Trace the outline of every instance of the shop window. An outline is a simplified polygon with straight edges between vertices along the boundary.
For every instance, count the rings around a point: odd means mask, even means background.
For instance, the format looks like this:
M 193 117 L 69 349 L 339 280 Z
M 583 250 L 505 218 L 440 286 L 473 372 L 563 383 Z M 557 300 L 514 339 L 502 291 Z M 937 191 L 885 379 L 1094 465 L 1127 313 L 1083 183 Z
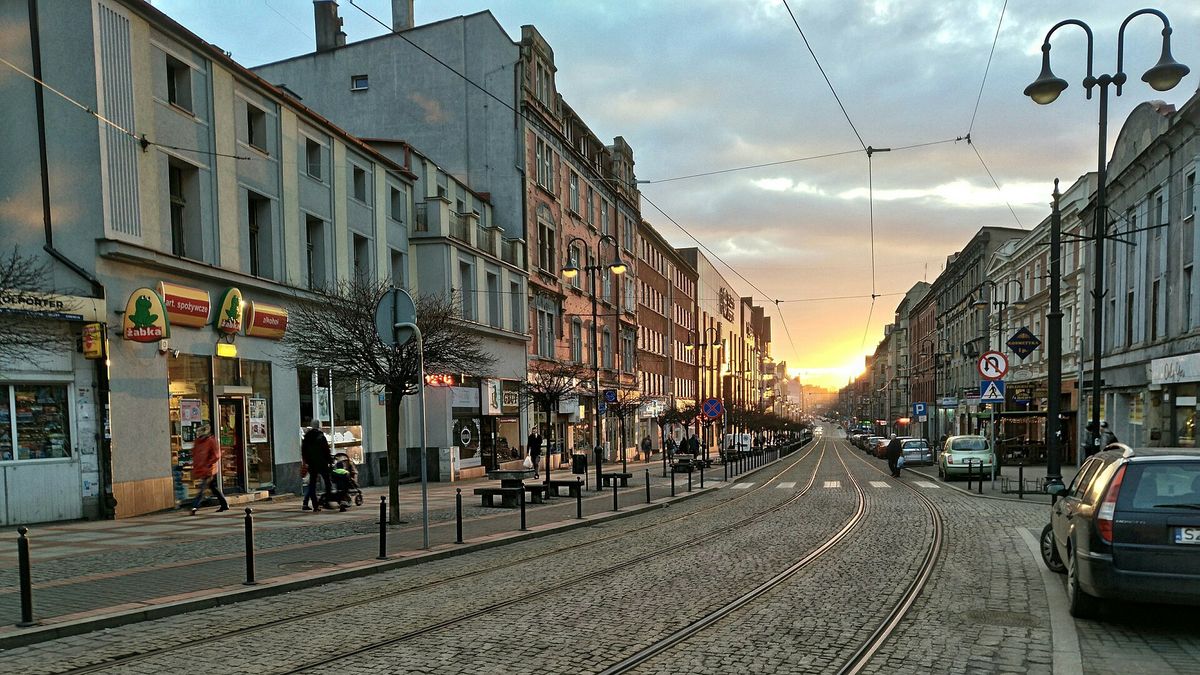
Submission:
M 71 457 L 68 390 L 67 385 L 31 384 L 0 385 L 0 461 L 54 459 Z
M 171 462 L 174 481 L 174 496 L 179 502 L 195 497 L 198 482 L 191 478 L 192 461 L 191 456 L 198 427 L 204 422 L 212 423 L 214 418 L 211 411 L 212 394 L 210 357 L 185 354 L 180 354 L 167 360 L 170 426 Z
M 241 362 L 242 385 L 251 387 L 252 393 L 247 401 L 247 414 L 248 428 L 246 446 L 246 459 L 247 485 L 250 490 L 274 488 L 273 424 L 271 416 L 273 407 L 272 382 L 269 362 L 245 360 Z

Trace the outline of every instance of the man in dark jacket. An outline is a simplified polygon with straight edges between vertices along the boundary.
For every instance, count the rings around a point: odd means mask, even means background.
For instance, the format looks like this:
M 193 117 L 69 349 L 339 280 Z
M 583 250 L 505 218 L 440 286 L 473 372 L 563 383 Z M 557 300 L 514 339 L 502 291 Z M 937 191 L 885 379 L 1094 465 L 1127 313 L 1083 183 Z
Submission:
M 331 469 L 333 462 L 330 447 L 327 439 L 320 428 L 320 420 L 313 418 L 302 440 L 302 459 L 308 468 L 309 478 L 309 484 L 306 492 L 305 503 L 312 503 L 312 510 L 316 512 L 320 511 L 320 503 L 316 495 L 317 481 L 318 477 L 323 479 L 326 497 L 332 492 L 331 477 Z
M 902 455 L 902 443 L 898 437 L 893 436 L 886 449 L 886 456 L 890 472 L 893 477 L 900 477 L 900 469 L 897 462 Z

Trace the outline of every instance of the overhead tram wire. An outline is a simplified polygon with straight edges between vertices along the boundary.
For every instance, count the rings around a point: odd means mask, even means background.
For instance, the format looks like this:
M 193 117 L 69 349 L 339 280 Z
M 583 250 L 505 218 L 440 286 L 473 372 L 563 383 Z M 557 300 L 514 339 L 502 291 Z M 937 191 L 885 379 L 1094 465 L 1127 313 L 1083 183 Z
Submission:
M 255 158 L 240 155 L 188 148 L 161 143 L 150 140 L 144 134 L 140 135 L 107 118 L 95 110 L 80 102 L 0 56 L 0 62 L 7 66 L 16 72 L 55 94 L 64 100 L 95 118 L 104 124 L 129 137 L 141 145 L 143 149 L 152 146 L 160 148 L 219 157 L 226 157 L 241 160 L 250 160 Z
M 867 151 L 868 147 L 863 140 L 819 60 L 814 51 L 789 4 L 787 0 L 783 0 L 783 4 L 787 10 L 791 18 L 805 45 L 822 75 L 842 112 L 863 149 Z
M 1020 229 L 1027 229 L 1020 220 L 1010 202 L 1003 196 L 1003 192 L 995 177 L 986 163 L 978 149 L 976 144 L 969 134 L 966 138 L 967 144 L 971 147 L 982 166 L 995 187 L 1001 196 Z
M 1008 0 L 1005 0 L 1002 7 L 985 69 L 969 125 L 967 134 L 968 136 L 972 133 L 977 114 L 979 109 L 982 96 L 990 69 L 998 39 L 999 34 L 1002 26 Z

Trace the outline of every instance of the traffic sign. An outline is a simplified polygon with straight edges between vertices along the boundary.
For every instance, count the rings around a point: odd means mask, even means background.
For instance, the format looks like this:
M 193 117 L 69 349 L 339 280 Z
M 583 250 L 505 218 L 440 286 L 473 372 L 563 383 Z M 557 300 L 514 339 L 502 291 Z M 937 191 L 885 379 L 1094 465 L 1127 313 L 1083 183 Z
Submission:
M 1023 359 L 1027 357 L 1041 345 L 1041 340 L 1026 327 L 1021 327 L 1005 344 L 1017 355 Z
M 1006 388 L 1004 380 L 984 380 L 980 386 L 980 403 L 1003 403 L 1005 400 L 1005 394 Z
M 383 343 L 392 346 L 399 346 L 408 341 L 413 335 L 410 329 L 402 328 L 396 328 L 397 324 L 416 324 L 416 308 L 411 296 L 407 291 L 397 288 L 392 288 L 382 296 L 375 307 L 374 316 L 376 329 L 378 336 Z
M 607 413 L 607 407 L 606 403 L 602 401 L 598 405 L 597 410 L 598 414 L 603 415 Z
M 606 403 L 616 403 L 618 399 L 617 395 L 617 391 L 613 389 L 604 389 L 603 392 L 603 398 Z
M 723 412 L 723 408 L 721 400 L 717 398 L 707 398 L 702 405 L 702 414 L 709 419 L 714 419 L 720 416 Z
M 927 415 L 927 407 L 925 402 L 915 402 L 912 404 L 913 408 L 913 417 L 921 417 Z
M 998 380 L 1004 377 L 1008 371 L 1008 361 L 1006 356 L 1000 352 L 996 351 L 988 351 L 979 357 L 977 364 L 977 368 L 980 375 L 984 380 Z

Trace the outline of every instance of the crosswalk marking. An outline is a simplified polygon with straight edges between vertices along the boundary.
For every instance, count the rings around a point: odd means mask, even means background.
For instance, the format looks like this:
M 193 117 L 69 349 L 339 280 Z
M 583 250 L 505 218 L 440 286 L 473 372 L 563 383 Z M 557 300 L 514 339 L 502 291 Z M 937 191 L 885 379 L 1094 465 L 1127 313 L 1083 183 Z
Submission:
M 869 481 L 871 486 L 877 488 L 889 488 L 891 487 L 887 482 L 881 481 Z
M 795 487 L 796 483 L 794 482 L 782 482 L 777 485 L 777 489 L 791 489 Z
M 749 488 L 755 484 L 751 482 L 749 483 L 739 483 L 734 485 L 731 489 L 745 489 Z
M 928 481 L 914 481 L 915 484 L 920 487 L 930 489 L 938 489 L 941 487 L 935 483 Z
M 823 485 L 824 488 L 841 488 L 841 481 L 832 480 L 830 481 L 825 481 Z

